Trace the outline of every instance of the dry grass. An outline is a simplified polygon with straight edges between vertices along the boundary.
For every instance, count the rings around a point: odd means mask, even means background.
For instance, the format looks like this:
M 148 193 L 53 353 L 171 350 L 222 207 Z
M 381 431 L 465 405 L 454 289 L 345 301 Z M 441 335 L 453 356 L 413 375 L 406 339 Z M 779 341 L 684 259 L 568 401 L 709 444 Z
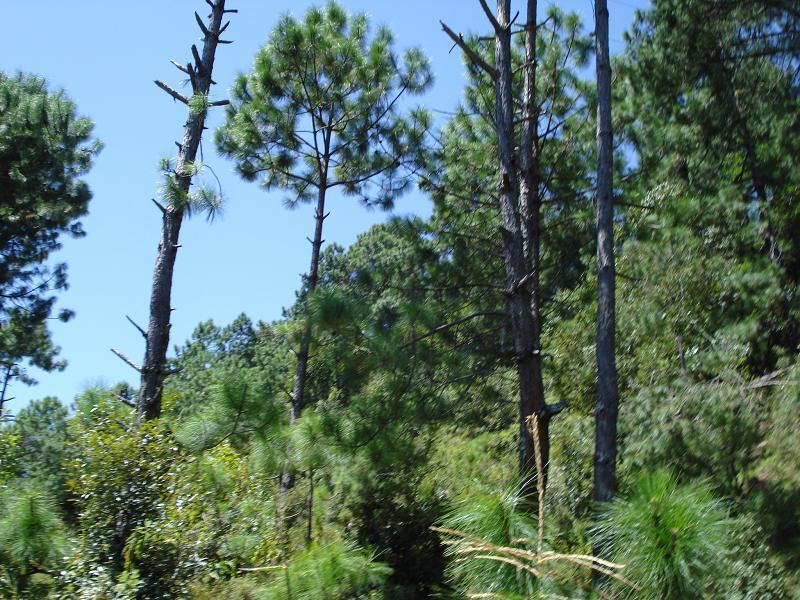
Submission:
M 451 547 L 457 562 L 477 560 L 501 562 L 512 566 L 520 572 L 525 572 L 540 580 L 544 576 L 555 576 L 555 567 L 564 565 L 601 574 L 634 589 L 639 589 L 636 585 L 621 574 L 626 565 L 614 563 L 588 554 L 572 554 L 558 553 L 544 550 L 546 518 L 545 489 L 543 478 L 537 477 L 536 481 L 538 497 L 538 535 L 535 541 L 525 538 L 514 539 L 513 543 L 519 543 L 524 547 L 500 546 L 460 530 L 441 527 L 430 528 L 442 535 L 442 544 Z M 537 473 L 542 473 L 544 468 L 541 451 L 541 443 L 538 436 L 537 415 L 531 415 L 528 419 L 528 426 L 533 438 Z M 499 598 L 498 594 L 482 593 L 476 591 L 468 594 L 468 598 Z

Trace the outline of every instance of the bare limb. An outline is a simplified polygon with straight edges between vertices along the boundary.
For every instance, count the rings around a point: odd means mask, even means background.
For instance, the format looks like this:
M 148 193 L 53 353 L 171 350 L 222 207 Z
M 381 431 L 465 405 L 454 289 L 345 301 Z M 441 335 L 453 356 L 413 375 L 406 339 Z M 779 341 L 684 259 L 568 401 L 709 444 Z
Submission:
M 174 60 L 170 60 L 171 64 L 172 64 L 179 70 L 184 73 L 188 75 L 192 75 L 191 74 L 188 68 Z
M 495 31 L 499 33 L 504 29 L 497 20 L 495 16 L 490 9 L 485 0 L 479 0 L 481 7 Z
M 440 21 L 443 30 L 466 55 L 473 63 L 487 73 L 493 80 L 497 78 L 497 70 L 493 67 L 468 45 L 460 34 L 457 34 L 442 21 Z
M 187 97 L 181 94 L 172 88 L 168 85 L 159 80 L 155 80 L 154 83 L 160 88 L 173 97 L 173 99 L 180 101 L 188 106 L 189 101 Z
M 491 311 L 480 311 L 468 315 L 464 317 L 448 323 L 440 325 L 413 339 L 411 343 L 415 343 L 422 340 L 475 318 L 483 316 L 506 316 L 506 313 Z
M 162 213 L 162 214 L 167 212 L 167 210 L 163 205 L 153 198 L 151 198 L 151 200 L 157 207 Z
M 210 33 L 208 29 L 205 25 L 200 17 L 196 11 L 194 14 L 196 21 L 204 36 L 205 37 L 209 37 Z
M 128 399 L 114 392 L 111 392 L 112 396 L 114 397 L 127 406 L 132 407 L 130 408 L 135 408 L 135 403 Z
M 126 315 L 125 314 L 126 319 L 138 330 L 145 339 L 147 339 L 147 334 L 145 330 L 136 323 L 134 322 L 130 316 Z
M 111 347 L 111 351 L 124 362 L 140 373 L 142 372 L 142 368 L 127 357 L 119 351 Z
M 192 45 L 191 50 L 195 63 L 198 74 L 203 75 L 205 71 L 205 66 L 200 55 L 196 45 Z

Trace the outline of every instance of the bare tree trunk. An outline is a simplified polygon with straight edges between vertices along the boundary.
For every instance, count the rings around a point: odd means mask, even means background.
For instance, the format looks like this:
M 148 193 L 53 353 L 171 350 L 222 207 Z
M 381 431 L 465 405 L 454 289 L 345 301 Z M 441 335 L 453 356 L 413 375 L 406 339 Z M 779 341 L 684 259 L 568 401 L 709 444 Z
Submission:
M 533 384 L 533 398 L 531 403 L 537 415 L 536 426 L 538 430 L 543 469 L 542 477 L 545 484 L 549 457 L 549 423 L 551 414 L 546 407 L 542 374 L 541 349 L 541 298 L 540 275 L 541 231 L 541 212 L 538 127 L 539 109 L 536 95 L 537 55 L 537 0 L 528 0 L 525 30 L 525 58 L 524 69 L 523 110 L 520 134 L 520 196 L 519 201 L 522 220 L 530 302 L 532 347 L 531 365 Z M 529 456 L 524 464 L 531 464 Z M 521 419 L 530 416 L 520 414 Z
M 3 381 L 2 389 L 0 392 L 0 423 L 4 418 L 5 403 L 7 402 L 6 396 L 9 382 L 11 378 L 13 372 L 14 364 L 9 364 L 6 371 Z
M 313 526 L 313 512 L 314 490 L 314 470 L 309 468 L 308 472 L 309 482 L 309 486 L 307 500 L 307 508 L 306 539 L 305 538 L 306 547 L 310 547 L 312 542 Z
M 150 317 L 145 335 L 146 345 L 144 360 L 141 366 L 141 381 L 137 404 L 137 421 L 142 422 L 160 416 L 165 370 L 165 365 L 170 333 L 171 297 L 174 267 L 179 246 L 179 236 L 184 214 L 184 206 L 169 204 L 160 208 L 162 212 L 162 227 L 153 276 L 150 305 Z M 225 13 L 236 11 L 225 10 L 225 0 L 217 0 L 209 4 L 213 7 L 206 26 L 195 13 L 198 23 L 204 35 L 202 56 L 193 45 L 194 64 L 177 67 L 189 76 L 194 97 L 207 98 L 212 81 L 212 73 L 217 45 L 220 41 L 219 36 L 228 26 L 221 23 Z M 173 176 L 174 182 L 182 194 L 188 194 L 192 181 L 191 166 L 195 161 L 205 124 L 207 112 L 207 102 L 189 107 L 182 141 L 179 145 L 176 168 Z M 155 82 L 174 98 L 188 104 L 190 100 L 160 82 Z
M 541 373 L 535 321 L 533 316 L 530 289 L 532 275 L 528 266 L 529 262 L 526 250 L 526 225 L 521 218 L 518 177 L 515 156 L 514 121 L 511 56 L 510 0 L 498 0 L 495 28 L 495 40 L 496 76 L 495 80 L 496 110 L 495 118 L 498 140 L 500 180 L 499 196 L 506 274 L 515 358 L 520 388 L 519 393 L 519 466 L 522 473 L 532 472 L 535 468 L 534 444 L 526 421 L 533 414 L 547 415 L 541 383 Z M 540 420 L 543 464 L 546 464 L 549 456 L 548 424 L 545 418 Z
M 305 394 L 311 337 L 312 333 L 310 325 L 306 325 L 297 356 L 296 371 L 293 386 L 291 419 L 292 423 L 298 418 L 306 402 Z M 324 241 L 322 238 L 324 221 L 327 216 L 325 212 L 326 186 L 319 186 L 318 199 L 315 211 L 315 230 L 312 242 L 312 253 L 307 285 L 307 294 L 312 294 L 316 289 L 318 283 L 321 248 Z
M 596 349 L 597 371 L 597 395 L 595 413 L 595 439 L 593 496 L 596 502 L 604 502 L 611 499 L 616 490 L 616 477 L 618 394 L 617 372 L 615 358 L 615 266 L 613 224 L 613 135 L 611 115 L 611 73 L 610 62 L 607 0 L 596 0 L 595 9 L 596 25 L 595 29 L 597 53 L 596 64 L 598 99 L 597 120 L 597 142 L 598 154 L 596 207 L 597 227 L 598 295 Z

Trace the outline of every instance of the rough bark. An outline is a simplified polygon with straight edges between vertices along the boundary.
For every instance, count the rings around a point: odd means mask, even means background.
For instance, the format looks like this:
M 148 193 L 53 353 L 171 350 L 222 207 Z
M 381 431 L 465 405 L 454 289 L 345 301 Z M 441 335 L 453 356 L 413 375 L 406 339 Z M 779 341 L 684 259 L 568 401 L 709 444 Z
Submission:
M 607 0 L 596 0 L 595 6 L 596 65 L 598 101 L 597 116 L 597 142 L 598 158 L 596 203 L 597 237 L 598 291 L 596 348 L 597 374 L 597 393 L 595 413 L 595 440 L 593 497 L 597 502 L 605 502 L 611 499 L 616 490 L 616 478 L 618 391 L 617 374 L 615 358 L 615 266 L 613 224 L 613 135 L 611 115 L 611 72 L 609 50 L 608 13 Z
M 543 461 L 543 476 L 545 478 L 549 456 L 549 427 L 550 413 L 546 408 L 542 372 L 541 347 L 541 298 L 540 275 L 541 235 L 541 211 L 538 126 L 539 108 L 536 93 L 537 59 L 537 0 L 527 0 L 525 35 L 525 52 L 523 102 L 523 111 L 520 130 L 520 192 L 519 203 L 523 226 L 524 244 L 528 275 L 528 288 L 530 295 L 530 309 L 532 321 L 532 344 L 533 350 L 531 364 L 534 396 L 531 403 L 537 413 L 537 424 Z
M 12 364 L 7 366 L 5 374 L 3 380 L 2 390 L 0 390 L 0 422 L 2 422 L 4 418 L 5 404 L 7 400 L 6 397 L 9 382 L 11 378 L 13 371 L 14 365 Z
M 179 246 L 179 235 L 185 211 L 184 206 L 168 204 L 162 207 L 162 225 L 152 282 L 150 305 L 150 314 L 146 335 L 146 348 L 141 370 L 141 379 L 139 395 L 137 401 L 137 418 L 140 423 L 160 416 L 163 387 L 165 376 L 165 365 L 170 333 L 171 299 L 174 267 Z M 193 45 L 194 64 L 179 68 L 189 75 L 194 96 L 207 96 L 211 85 L 215 54 L 221 32 L 226 27 L 221 24 L 225 13 L 225 0 L 210 2 L 212 9 L 206 26 L 197 17 L 205 38 L 201 55 Z M 174 181 L 182 194 L 187 194 L 191 185 L 192 177 L 187 167 L 194 163 L 205 126 L 207 108 L 189 107 L 182 141 L 179 145 Z M 173 97 L 183 101 L 187 99 L 168 91 Z M 169 86 L 159 85 L 164 89 Z
M 529 417 L 535 413 L 546 417 L 539 420 L 539 427 L 543 464 L 547 464 L 549 455 L 548 420 L 541 385 L 541 373 L 539 361 L 539 349 L 536 339 L 536 325 L 531 308 L 530 280 L 533 275 L 529 270 L 525 247 L 526 227 L 521 218 L 518 177 L 515 153 L 514 118 L 511 55 L 510 0 L 498 0 L 495 29 L 495 52 L 497 76 L 495 80 L 496 105 L 495 110 L 499 160 L 499 199 L 504 256 L 516 367 L 519 381 L 519 465 L 522 473 L 532 472 L 535 467 L 534 445 L 527 423 Z

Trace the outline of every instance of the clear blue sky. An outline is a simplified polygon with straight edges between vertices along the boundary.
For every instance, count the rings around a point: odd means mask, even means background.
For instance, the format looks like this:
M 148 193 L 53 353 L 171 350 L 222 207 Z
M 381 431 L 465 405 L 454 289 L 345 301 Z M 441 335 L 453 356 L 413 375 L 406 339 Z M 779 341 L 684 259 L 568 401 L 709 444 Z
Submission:
M 156 78 L 177 86 L 181 77 L 168 60 L 188 61 L 190 43 L 197 43 L 199 33 L 191 13 L 196 10 L 204 17 L 208 7 L 202 0 L 141 0 L 133 4 L 106 0 L 12 0 L 3 3 L 4 30 L 0 40 L 0 68 L 7 73 L 22 71 L 44 75 L 53 87 L 64 88 L 84 114 L 96 122 L 95 133 L 106 145 L 87 179 L 94 193 L 89 215 L 83 220 L 87 236 L 78 240 L 66 239 L 56 258 L 69 264 L 70 289 L 60 297 L 59 306 L 76 310 L 76 317 L 68 323 L 52 322 L 53 336 L 69 366 L 61 373 L 32 373 L 41 382 L 36 386 L 13 385 L 12 412 L 32 399 L 54 394 L 67 404 L 88 385 L 126 380 L 138 384 L 138 375 L 108 351 L 115 346 L 139 363 L 144 350 L 142 337 L 125 321 L 125 314 L 146 325 L 151 275 L 159 231 L 159 214 L 150 201 L 158 191 L 157 160 L 175 153 L 174 141 L 180 138 L 186 111 L 152 83 Z M 229 163 L 216 155 L 211 135 L 222 117 L 223 109 L 214 109 L 204 145 L 205 159 L 222 181 L 226 203 L 222 219 L 210 225 L 201 217 L 186 223 L 174 282 L 172 344 L 185 342 L 198 322 L 211 318 L 218 324 L 227 324 L 243 311 L 255 321 L 279 319 L 282 307 L 290 305 L 309 259 L 308 237 L 314 228 L 310 206 L 289 211 L 282 206 L 280 193 L 265 194 L 257 185 L 240 182 Z M 430 58 L 436 78 L 434 89 L 418 101 L 431 109 L 452 110 L 459 101 L 464 81 L 460 55 L 440 29 L 440 18 L 457 31 L 487 31 L 487 24 L 477 0 L 340 0 L 350 12 L 368 12 L 374 24 L 386 24 L 394 31 L 398 48 L 420 46 Z M 281 0 L 229 0 L 230 7 L 239 9 L 226 35 L 236 42 L 219 48 L 215 65 L 216 97 L 224 97 L 236 73 L 247 69 L 280 15 L 289 12 L 299 16 L 316 2 Z M 387 213 L 367 211 L 350 199 L 334 199 L 326 226 L 325 241 L 348 245 L 371 225 L 387 219 Z M 612 53 L 622 49 L 622 33 L 631 24 L 635 8 L 646 8 L 648 0 L 610 0 Z M 429 203 L 421 194 L 412 194 L 399 200 L 394 214 L 429 213 Z M 565 0 L 552 3 L 580 14 L 587 30 L 592 30 L 592 0 Z M 540 1 L 540 14 L 551 3 Z

